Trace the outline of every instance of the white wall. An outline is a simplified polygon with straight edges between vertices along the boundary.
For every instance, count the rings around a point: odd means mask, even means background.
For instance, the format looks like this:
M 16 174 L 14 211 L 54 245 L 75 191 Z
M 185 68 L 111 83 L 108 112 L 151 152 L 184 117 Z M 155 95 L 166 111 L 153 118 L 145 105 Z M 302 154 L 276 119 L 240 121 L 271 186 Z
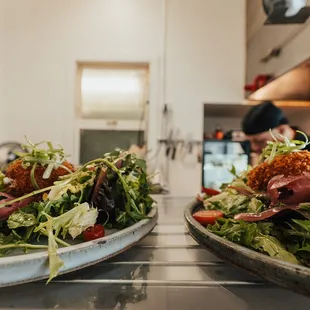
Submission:
M 207 1 L 169 0 L 168 11 L 167 58 L 167 90 L 166 101 L 173 106 L 173 119 L 175 126 L 185 134 L 190 131 L 194 139 L 201 140 L 203 133 L 203 102 L 237 103 L 243 101 L 243 92 L 245 68 L 245 6 L 244 1 L 237 1 L 221 0 Z M 172 193 L 180 193 L 187 195 L 200 188 L 201 180 L 201 166 L 198 162 L 195 166 L 188 166 L 179 161 L 170 162 L 170 182 Z
M 73 142 L 75 93 L 75 65 L 77 60 L 101 61 L 157 61 L 160 54 L 161 6 L 159 1 L 147 0 L 140 1 L 136 0 L 125 1 L 119 0 L 94 0 L 90 1 L 80 0 L 33 1 L 5 0 L 5 22 L 6 26 L 5 59 L 5 69 L 7 88 L 5 94 L 10 114 L 22 110 L 23 112 L 16 116 L 16 122 L 20 125 L 9 131 L 10 138 L 21 139 L 25 133 L 34 140 L 50 139 L 59 141 L 71 154 L 75 155 Z M 156 84 L 153 91 L 155 95 L 152 99 L 156 104 Z
M 248 0 L 250 6 L 256 9 L 257 11 L 258 20 L 253 20 L 248 23 L 248 35 L 249 39 L 247 43 L 247 75 L 246 79 L 247 83 L 251 83 L 256 75 L 261 74 L 273 74 L 277 76 L 285 72 L 310 57 L 310 23 L 305 24 L 285 25 L 262 25 L 266 18 L 266 16 L 262 8 L 261 0 Z M 267 55 L 269 51 L 278 46 L 282 46 L 283 44 L 285 45 L 279 58 L 274 58 L 266 63 L 261 63 L 260 59 Z M 307 1 L 307 6 L 310 6 L 310 0 Z M 248 18 L 252 18 L 251 17 L 248 13 Z M 260 22 L 260 26 L 256 24 Z M 254 26 L 255 31 L 252 30 Z
M 198 140 L 202 136 L 202 120 L 198 121 L 203 109 L 202 102 L 240 102 L 243 98 L 243 89 L 245 66 L 245 20 L 244 15 L 245 9 L 240 0 L 238 5 L 227 0 L 206 1 L 168 0 L 168 15 L 167 58 L 167 91 L 166 100 L 168 104 L 172 104 L 175 126 L 181 126 L 190 120 L 192 133 Z
M 4 67 L 3 69 L 4 61 L 4 1 L 6 0 L 0 0 L 0 110 L 2 115 L 4 112 L 5 107 L 4 102 Z M 6 137 L 6 127 L 4 123 L 3 122 L 3 114 L 2 116 L 2 120 L 0 123 L 0 141 L 4 141 Z
M 6 127 L 13 123 L 9 116 L 14 115 L 14 126 L 7 132 L 6 139 L 22 140 L 25 133 L 34 141 L 51 139 L 60 142 L 70 154 L 76 155 L 77 147 L 74 143 L 75 118 L 75 61 L 149 61 L 151 65 L 151 96 L 150 100 L 151 118 L 149 134 L 150 146 L 154 147 L 160 135 L 159 124 L 163 103 L 167 102 L 173 114 L 173 126 L 179 128 L 184 136 L 190 131 L 194 139 L 201 139 L 203 130 L 203 113 L 202 102 L 238 102 L 243 100 L 243 90 L 245 66 L 245 4 L 243 0 L 232 3 L 232 0 L 168 0 L 166 16 L 167 26 L 166 46 L 163 50 L 165 1 L 151 0 L 4 0 L 5 45 L 4 50 L 4 70 L 6 114 L 5 121 Z M 194 195 L 200 187 L 200 165 L 186 169 L 179 163 L 172 162 L 170 166 L 170 182 L 172 194 Z M 161 71 L 162 63 L 166 63 L 165 72 Z

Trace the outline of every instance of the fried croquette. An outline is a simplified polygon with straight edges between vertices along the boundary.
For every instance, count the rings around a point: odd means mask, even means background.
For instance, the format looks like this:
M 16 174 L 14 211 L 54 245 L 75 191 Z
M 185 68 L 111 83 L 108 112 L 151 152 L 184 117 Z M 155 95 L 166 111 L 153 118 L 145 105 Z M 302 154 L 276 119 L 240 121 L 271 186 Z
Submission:
M 10 184 L 6 192 L 14 197 L 19 197 L 35 190 L 32 184 L 30 175 L 31 171 L 31 167 L 25 168 L 22 165 L 22 159 L 18 159 L 8 165 L 5 175 L 11 180 Z M 46 169 L 46 165 L 45 167 L 38 165 L 35 170 L 35 178 L 36 182 L 40 188 L 44 188 L 53 185 L 54 182 L 58 180 L 60 176 L 67 175 L 68 171 L 65 169 L 60 167 L 56 169 L 53 169 L 48 179 L 42 179 L 43 174 Z M 69 170 L 74 171 L 74 167 L 67 160 L 62 165 L 68 168 Z
M 250 171 L 247 175 L 247 185 L 254 190 L 261 191 L 266 191 L 268 183 L 272 177 L 277 176 L 275 175 L 294 176 L 300 175 L 304 172 L 310 172 L 310 151 L 301 151 L 299 152 L 293 152 L 288 154 L 276 156 L 270 163 L 265 162 L 257 166 Z

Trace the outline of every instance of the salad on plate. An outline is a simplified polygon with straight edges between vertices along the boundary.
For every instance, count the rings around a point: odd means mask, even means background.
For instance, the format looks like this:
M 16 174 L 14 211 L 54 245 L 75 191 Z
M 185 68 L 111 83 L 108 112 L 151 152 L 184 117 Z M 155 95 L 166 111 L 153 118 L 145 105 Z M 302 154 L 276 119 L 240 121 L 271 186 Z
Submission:
M 27 139 L 27 144 L 22 146 L 24 152 L 18 153 L 18 158 L 1 169 L 0 176 L 0 255 L 4 256 L 17 249 L 22 249 L 26 252 L 40 249 L 48 251 L 50 275 L 48 282 L 56 276 L 63 264 L 57 253 L 57 248 L 71 246 L 74 239 L 80 242 L 89 241 L 106 236 L 106 229 L 123 229 L 139 221 L 147 218 L 154 202 L 150 195 L 151 190 L 146 172 L 146 164 L 144 160 L 138 158 L 133 154 L 118 149 L 77 167 L 70 163 L 66 154 L 60 145 L 48 142 L 33 143 Z
M 196 198 L 203 203 L 204 209 L 192 214 L 195 219 L 213 233 L 245 247 L 284 261 L 310 267 L 310 152 L 302 149 L 310 143 L 305 135 L 306 141 L 290 140 L 280 136 L 273 136 L 274 141 L 270 141 L 261 154 L 260 163 L 254 167 L 249 168 L 238 176 L 233 166 L 231 172 L 235 176 L 231 183 L 222 185 L 220 192 L 212 189 L 204 189 L 204 193 Z

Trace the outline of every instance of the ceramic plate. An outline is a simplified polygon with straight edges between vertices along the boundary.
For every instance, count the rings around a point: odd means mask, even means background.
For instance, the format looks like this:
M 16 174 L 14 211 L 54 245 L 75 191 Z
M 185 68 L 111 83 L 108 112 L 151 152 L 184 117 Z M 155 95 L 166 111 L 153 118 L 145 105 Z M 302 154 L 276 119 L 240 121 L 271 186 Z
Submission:
M 285 288 L 296 292 L 302 294 L 310 296 L 310 268 L 284 262 L 236 244 L 210 232 L 195 220 L 192 216 L 193 213 L 202 207 L 201 203 L 194 202 L 186 208 L 184 215 L 187 228 L 194 239 L 200 244 L 204 246 L 219 257 L 237 266 L 242 268 L 263 279 L 274 283 Z
M 149 218 L 141 221 L 125 229 L 113 233 L 97 240 L 76 244 L 69 247 L 59 249 L 58 253 L 64 264 L 60 271 L 60 275 L 66 273 L 81 269 L 112 257 L 128 249 L 152 231 L 157 221 L 157 208 L 154 206 L 149 214 Z M 47 251 L 41 251 L 35 253 L 1 257 L 0 260 L 0 287 L 9 286 L 44 279 L 49 277 L 48 258 Z

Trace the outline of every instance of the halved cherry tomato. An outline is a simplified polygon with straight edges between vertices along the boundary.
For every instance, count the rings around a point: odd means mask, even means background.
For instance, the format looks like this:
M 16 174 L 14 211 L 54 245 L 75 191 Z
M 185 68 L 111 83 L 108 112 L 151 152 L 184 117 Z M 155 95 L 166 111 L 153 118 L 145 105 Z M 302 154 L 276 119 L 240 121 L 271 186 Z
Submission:
M 104 227 L 103 226 L 99 224 L 96 224 L 92 227 L 90 227 L 86 229 L 83 233 L 83 237 L 85 241 L 89 241 L 94 240 L 99 238 L 104 237 L 105 233 Z
M 208 188 L 202 187 L 202 192 L 203 192 L 208 195 L 210 196 L 214 196 L 215 195 L 220 194 L 220 192 L 211 188 Z
M 222 218 L 224 215 L 221 211 L 217 210 L 201 210 L 203 211 L 199 211 L 193 214 L 194 219 L 200 223 L 200 224 L 205 225 L 211 224 L 211 225 L 215 224 L 215 223 L 218 218 Z

